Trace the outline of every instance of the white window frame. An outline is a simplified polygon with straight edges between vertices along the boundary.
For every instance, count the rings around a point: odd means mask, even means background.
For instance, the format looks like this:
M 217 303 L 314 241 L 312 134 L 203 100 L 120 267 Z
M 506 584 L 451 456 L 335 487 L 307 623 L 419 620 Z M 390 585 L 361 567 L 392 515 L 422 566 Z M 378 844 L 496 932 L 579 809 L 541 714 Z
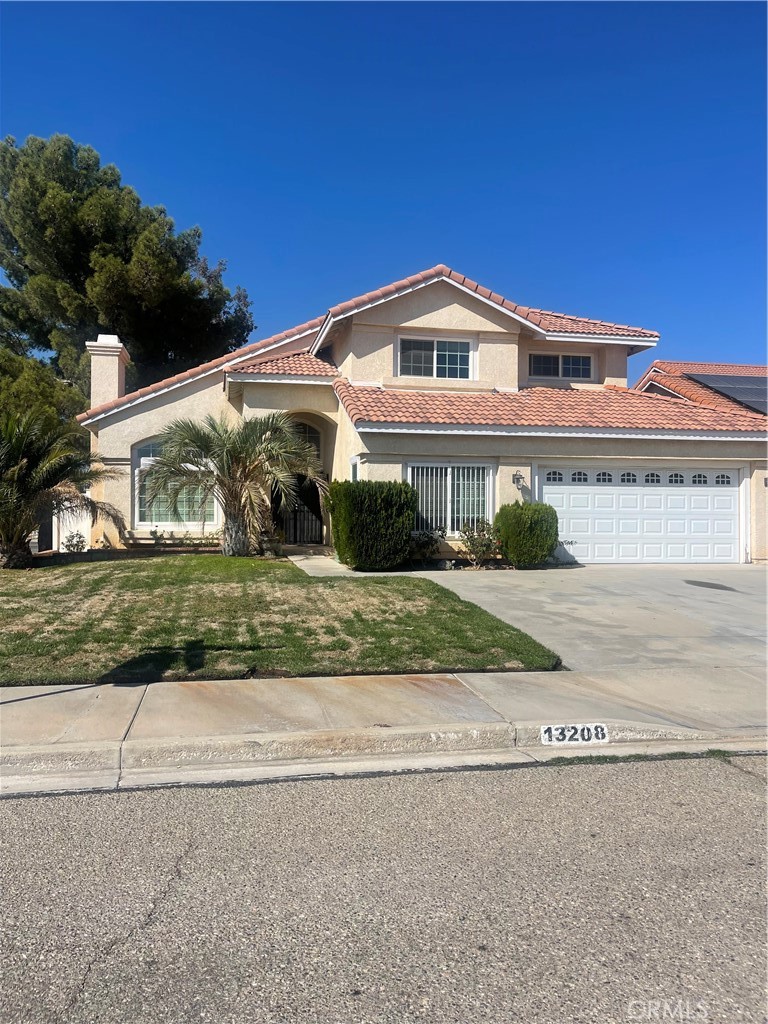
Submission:
M 202 535 L 208 531 L 215 531 L 221 528 L 223 522 L 220 505 L 214 497 L 214 516 L 212 521 L 193 520 L 189 521 L 171 521 L 156 519 L 144 520 L 140 518 L 140 490 L 142 473 L 151 467 L 157 459 L 154 457 L 138 457 L 138 451 L 150 444 L 157 439 L 148 438 L 133 447 L 132 457 L 133 467 L 133 491 L 134 513 L 132 519 L 134 530 L 143 530 L 158 529 Z
M 477 341 L 464 335 L 460 337 L 431 335 L 421 335 L 416 332 L 398 333 L 395 354 L 394 376 L 417 381 L 433 380 L 439 382 L 454 383 L 458 381 L 468 381 L 477 380 Z M 437 367 L 437 342 L 454 342 L 469 345 L 469 374 L 468 378 L 438 377 L 436 373 Z M 401 346 L 403 341 L 410 341 L 429 342 L 433 344 L 433 375 L 426 377 L 401 373 Z
M 528 351 L 528 379 L 538 381 L 563 381 L 587 383 L 594 383 L 596 379 L 596 355 L 591 353 L 548 352 L 538 351 Z M 564 357 L 590 358 L 590 377 L 580 377 L 564 376 L 562 370 Z M 533 356 L 544 356 L 558 359 L 558 375 L 535 375 L 530 372 L 531 360 Z
M 447 533 L 447 538 L 455 539 L 459 537 L 459 531 L 452 532 L 449 528 L 451 517 L 450 511 L 452 487 L 452 469 L 471 467 L 485 470 L 486 478 L 486 489 L 485 498 L 486 512 L 485 517 L 488 521 L 493 522 L 495 510 L 496 474 L 497 466 L 491 463 L 479 462 L 469 459 L 436 460 L 426 459 L 420 459 L 403 465 L 403 478 L 405 482 L 411 483 L 411 469 L 425 467 L 447 469 L 448 473 L 447 500 L 445 525 Z

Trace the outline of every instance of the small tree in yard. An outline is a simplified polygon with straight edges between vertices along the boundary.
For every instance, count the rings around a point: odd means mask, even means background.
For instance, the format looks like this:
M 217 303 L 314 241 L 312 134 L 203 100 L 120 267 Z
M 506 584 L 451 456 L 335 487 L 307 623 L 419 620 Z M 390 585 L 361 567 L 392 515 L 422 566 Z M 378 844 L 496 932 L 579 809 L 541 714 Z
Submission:
M 312 481 L 323 491 L 326 487 L 315 448 L 302 439 L 293 420 L 286 413 L 278 412 L 232 424 L 209 415 L 201 422 L 181 418 L 171 423 L 159 437 L 161 452 L 147 472 L 147 494 L 150 505 L 161 496 L 166 499 L 173 518 L 180 519 L 179 498 L 188 487 L 197 489 L 201 522 L 207 502 L 212 495 L 221 507 L 224 521 L 221 536 L 221 553 L 230 556 L 247 556 L 259 542 L 260 535 L 272 529 L 272 497 L 275 492 L 281 504 L 290 509 L 296 502 L 300 475 Z
M 111 505 L 93 499 L 84 493 L 86 489 L 116 475 L 98 464 L 97 457 L 86 452 L 79 433 L 62 427 L 54 427 L 31 412 L 22 416 L 11 414 L 0 415 L 0 568 L 28 568 L 32 563 L 30 538 L 49 515 L 72 516 L 90 515 L 93 523 L 100 518 L 115 525 L 121 535 L 126 528 L 121 513 Z
M 499 545 L 496 532 L 492 524 L 487 519 L 478 519 L 476 523 L 465 522 L 460 531 L 459 536 L 471 564 L 472 568 L 479 568 L 498 552 Z

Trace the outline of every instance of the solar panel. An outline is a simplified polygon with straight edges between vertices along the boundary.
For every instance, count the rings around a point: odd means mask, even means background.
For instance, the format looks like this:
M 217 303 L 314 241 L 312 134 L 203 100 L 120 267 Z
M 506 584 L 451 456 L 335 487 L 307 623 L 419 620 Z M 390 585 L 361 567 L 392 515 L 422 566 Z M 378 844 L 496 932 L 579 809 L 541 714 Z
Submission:
M 739 403 L 750 409 L 768 415 L 768 378 L 755 376 L 715 374 L 700 374 L 688 373 L 686 376 Z

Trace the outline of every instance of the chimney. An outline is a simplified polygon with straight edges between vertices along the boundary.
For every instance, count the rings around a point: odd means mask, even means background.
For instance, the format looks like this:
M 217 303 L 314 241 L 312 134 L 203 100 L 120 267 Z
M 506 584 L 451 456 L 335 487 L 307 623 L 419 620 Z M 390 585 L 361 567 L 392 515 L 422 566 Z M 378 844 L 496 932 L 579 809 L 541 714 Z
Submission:
M 97 340 L 85 342 L 91 357 L 91 408 L 116 400 L 125 394 L 125 367 L 131 361 L 127 351 L 117 335 L 99 334 Z

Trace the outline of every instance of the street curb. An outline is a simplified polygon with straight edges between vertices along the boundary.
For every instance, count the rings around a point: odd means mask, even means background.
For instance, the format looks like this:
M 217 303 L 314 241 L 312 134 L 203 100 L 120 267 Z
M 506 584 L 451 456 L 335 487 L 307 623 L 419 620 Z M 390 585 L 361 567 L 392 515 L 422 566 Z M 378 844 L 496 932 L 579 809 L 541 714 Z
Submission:
M 531 765 L 561 758 L 667 754 L 677 752 L 703 753 L 714 747 L 742 752 L 765 749 L 765 732 L 753 729 L 749 734 L 652 727 L 644 724 L 606 721 L 611 742 L 594 744 L 541 744 L 541 723 L 454 723 L 426 728 L 401 727 L 293 733 L 267 733 L 185 739 L 129 740 L 122 742 L 53 744 L 44 746 L 6 748 L 1 755 L 0 795 L 7 797 L 35 793 L 140 788 L 169 785 L 192 785 L 379 773 L 392 773 L 467 767 Z
M 202 765 L 343 758 L 353 756 L 383 756 L 387 755 L 513 749 L 515 745 L 515 728 L 507 723 L 479 723 L 439 724 L 427 728 L 399 727 L 377 727 L 349 730 L 333 730 L 286 733 L 259 733 L 189 739 L 127 740 L 122 745 L 122 770 Z

